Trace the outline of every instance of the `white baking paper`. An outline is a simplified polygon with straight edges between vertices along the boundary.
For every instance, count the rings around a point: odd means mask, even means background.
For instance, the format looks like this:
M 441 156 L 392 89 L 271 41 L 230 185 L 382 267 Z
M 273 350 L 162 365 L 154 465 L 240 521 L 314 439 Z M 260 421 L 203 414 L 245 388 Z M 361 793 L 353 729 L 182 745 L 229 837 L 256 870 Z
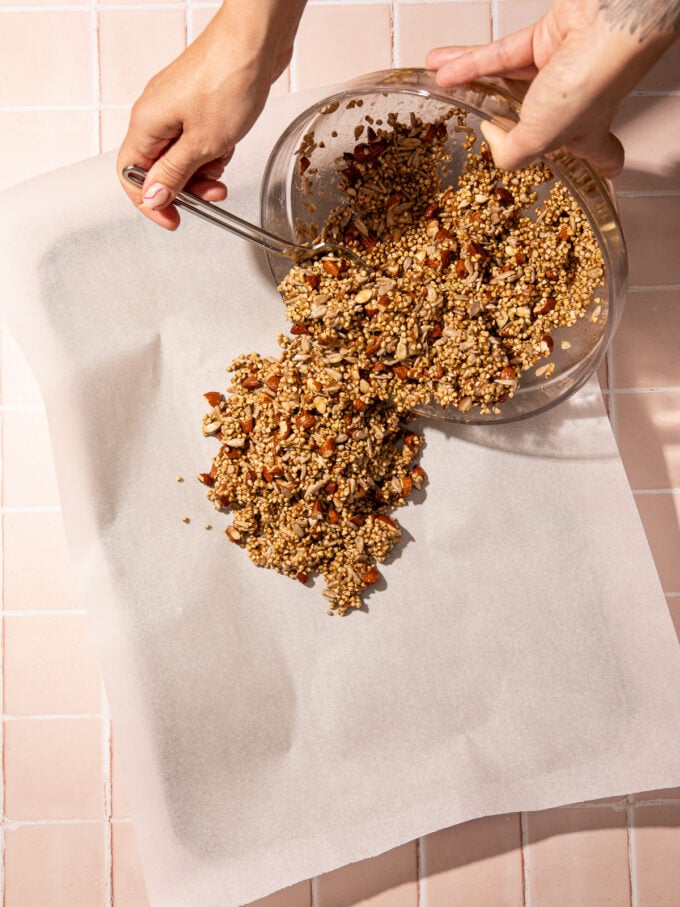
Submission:
M 46 401 L 68 538 L 98 645 L 151 902 L 158 907 L 230 907 L 446 826 L 487 814 L 538 808 L 680 783 L 680 653 L 646 542 L 595 382 L 551 413 L 513 426 L 463 427 L 429 423 L 423 462 L 430 481 L 416 503 L 398 513 L 407 538 L 363 612 L 329 618 L 318 581 L 313 590 L 256 566 L 221 533 L 226 518 L 213 511 L 194 475 L 209 468 L 216 442 L 202 437 L 203 391 L 226 388 L 225 365 L 241 351 L 276 353 L 275 332 L 285 329 L 283 308 L 260 253 L 240 240 L 188 217 L 175 235 L 156 228 L 135 212 L 117 185 L 112 155 L 104 155 L 12 189 L 0 198 L 0 275 L 4 314 L 37 374 Z M 307 95 L 274 100 L 229 167 L 230 209 L 257 219 L 260 176 L 266 155 L 286 123 L 312 99 Z

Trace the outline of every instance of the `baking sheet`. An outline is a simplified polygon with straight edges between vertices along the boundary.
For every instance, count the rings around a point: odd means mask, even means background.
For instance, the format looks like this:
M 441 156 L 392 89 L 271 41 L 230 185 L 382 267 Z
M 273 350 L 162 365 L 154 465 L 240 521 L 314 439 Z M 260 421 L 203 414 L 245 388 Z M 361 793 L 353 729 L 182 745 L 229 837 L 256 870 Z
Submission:
M 431 831 L 482 815 L 532 809 L 680 783 L 680 653 L 645 538 L 594 379 L 573 400 L 534 420 L 510 426 L 468 427 L 426 423 L 423 462 L 430 482 L 409 507 L 397 513 L 406 539 L 361 613 L 328 618 L 318 580 L 313 590 L 255 566 L 220 532 L 227 521 L 213 510 L 193 476 L 209 467 L 215 441 L 201 437 L 202 392 L 226 388 L 225 365 L 241 351 L 277 354 L 276 331 L 285 329 L 282 305 L 258 250 L 190 218 L 171 236 L 135 213 L 116 184 L 112 154 L 34 180 L 0 195 L 0 272 L 3 312 L 35 370 L 46 401 L 68 540 L 98 646 L 151 903 L 160 907 L 234 907 L 306 877 L 373 855 Z M 259 181 L 266 155 L 285 124 L 322 92 L 274 99 L 228 169 L 231 210 L 257 219 Z

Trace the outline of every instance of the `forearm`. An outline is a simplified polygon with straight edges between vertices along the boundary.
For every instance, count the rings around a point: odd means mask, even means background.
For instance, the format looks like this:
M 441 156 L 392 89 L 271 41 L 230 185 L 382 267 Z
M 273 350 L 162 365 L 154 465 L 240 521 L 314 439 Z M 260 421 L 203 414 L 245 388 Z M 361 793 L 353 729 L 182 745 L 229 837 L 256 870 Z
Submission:
M 620 0 L 599 0 L 599 7 L 605 19 L 612 28 L 626 32 L 640 44 L 667 40 L 670 44 L 680 32 L 680 0 Z
M 283 57 L 291 51 L 301 16 L 306 5 L 306 0 L 224 0 L 223 4 L 214 17 L 211 26 L 222 33 L 230 45 L 239 47 L 242 58 L 252 56 L 253 61 Z
M 599 12 L 607 31 L 612 36 L 608 46 L 608 69 L 615 71 L 621 97 L 628 93 L 680 35 L 680 0 L 602 0 L 598 0 Z

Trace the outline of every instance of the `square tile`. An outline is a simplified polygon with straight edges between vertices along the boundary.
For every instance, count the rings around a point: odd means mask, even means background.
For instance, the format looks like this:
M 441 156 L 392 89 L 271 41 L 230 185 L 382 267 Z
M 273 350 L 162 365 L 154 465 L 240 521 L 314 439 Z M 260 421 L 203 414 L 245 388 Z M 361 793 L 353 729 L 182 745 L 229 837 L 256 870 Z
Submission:
M 680 494 L 635 494 L 635 499 L 662 586 L 666 592 L 680 592 Z
M 112 848 L 113 860 L 112 873 L 113 907 L 149 907 L 149 903 L 141 863 L 139 858 L 133 825 L 129 822 L 121 823 L 113 822 L 112 827 Z
M 78 105 L 93 104 L 95 99 L 92 60 L 92 43 L 94 39 L 89 11 L 28 11 L 3 12 L 0 33 L 0 56 L 3 74 L 0 84 L 0 106 L 31 106 Z
M 138 852 L 133 825 L 129 822 L 112 822 L 113 882 L 113 907 L 149 907 L 142 867 Z M 243 907 L 311 907 L 311 890 L 309 881 L 304 881 L 297 884 L 250 903 Z
M 680 882 L 680 806 L 676 805 L 642 806 L 633 808 L 633 861 L 636 904 L 645 907 L 677 907 Z
M 284 71 L 272 84 L 270 91 L 270 97 L 278 97 L 290 93 L 290 67 L 287 67 Z
M 423 67 L 428 52 L 435 47 L 449 44 L 470 45 L 485 43 L 491 39 L 490 4 L 484 0 L 458 0 L 458 2 L 416 3 L 399 3 L 395 9 L 395 60 L 399 66 Z
M 130 107 L 121 107 L 119 108 L 104 108 L 101 112 L 101 142 L 102 152 L 106 152 L 114 149 L 120 146 L 127 132 L 130 118 Z
M 65 539 L 61 514 L 56 512 L 18 512 L 3 514 L 4 581 L 3 586 L 3 606 L 5 610 L 28 610 L 81 609 L 85 606 L 75 585 L 74 575 Z
M 416 842 L 414 841 L 370 859 L 357 862 L 320 876 L 317 880 L 317 907 L 359 907 L 417 907 L 418 902 L 417 881 L 417 861 Z
M 428 907 L 523 907 L 523 892 L 520 818 L 518 814 L 506 814 L 473 820 L 429 835 L 423 839 L 421 871 L 423 878 L 422 886 Z
M 2 322 L 0 329 L 0 401 L 4 404 L 42 404 L 42 396 L 37 381 L 29 364 L 6 324 Z M 2 130 L 1 122 L 2 116 L 0 113 L 0 130 Z M 3 129 L 2 134 L 7 134 Z
M 9 828 L 5 831 L 5 888 L 4 907 L 102 907 L 106 904 L 105 893 L 105 832 L 103 822 L 82 825 L 44 825 Z
M 311 885 L 310 881 L 304 881 L 274 893 L 243 906 L 245 907 L 312 907 L 312 900 Z
M 624 229 L 628 246 L 630 272 L 628 281 L 631 286 L 650 286 L 680 284 L 680 257 L 677 253 L 677 237 L 680 232 L 680 207 L 677 197 L 659 197 L 642 196 L 619 198 Z
M 13 716 L 56 714 L 99 714 L 102 708 L 102 681 L 87 618 L 79 615 L 61 615 L 57 613 L 46 616 L 13 616 L 4 618 L 4 713 Z
M 678 357 L 680 346 L 680 290 L 657 290 L 629 293 L 621 322 L 614 339 L 612 348 L 614 381 L 616 387 L 627 388 L 640 387 L 645 388 L 671 386 L 680 387 L 680 361 Z
M 616 190 L 657 191 L 671 191 L 680 189 L 680 167 L 678 163 L 678 149 L 680 145 L 680 96 L 629 96 L 624 101 L 612 125 L 612 130 L 624 144 L 626 160 L 624 171 L 615 181 Z
M 186 46 L 185 21 L 184 11 L 179 9 L 106 9 L 99 13 L 100 28 L 99 43 L 102 101 L 106 104 L 131 104 L 138 98 L 149 79 L 179 55 Z
M 41 506 L 59 506 L 59 496 L 46 415 L 42 410 L 17 411 L 2 412 L 2 452 L 4 472 L 2 494 L 2 505 L 16 507 Z
M 389 3 L 367 4 L 308 6 L 303 15 L 296 41 L 293 70 L 295 90 L 327 85 L 353 78 L 359 74 L 387 68 L 391 65 L 391 11 Z
M 501 38 L 534 24 L 553 6 L 551 0 L 499 0 L 496 4 L 491 4 L 494 11 L 494 38 Z
M 95 112 L 91 110 L 55 110 L 9 111 L 0 111 L 0 134 L 4 137 L 11 137 L 11 141 L 3 141 L 0 145 L 0 190 L 16 184 L 50 170 L 70 164 L 97 153 Z
M 5 813 L 10 820 L 60 819 L 104 819 L 103 725 L 101 719 L 45 719 L 5 721 L 4 759 L 5 763 Z
M 616 421 L 618 446 L 632 489 L 662 489 L 680 486 L 680 392 L 666 391 L 657 391 L 648 393 L 624 393 L 616 395 Z
M 613 905 L 624 907 L 630 906 L 630 887 L 628 865 L 628 845 L 625 812 L 603 807 L 581 808 L 575 807 L 528 813 L 527 819 L 528 833 L 529 889 L 532 903 L 546 907 L 573 907 L 577 905 Z
M 200 7 L 192 8 L 191 13 L 191 29 L 188 36 L 190 41 L 193 41 L 206 27 L 214 17 L 220 6 L 214 6 L 212 7 Z

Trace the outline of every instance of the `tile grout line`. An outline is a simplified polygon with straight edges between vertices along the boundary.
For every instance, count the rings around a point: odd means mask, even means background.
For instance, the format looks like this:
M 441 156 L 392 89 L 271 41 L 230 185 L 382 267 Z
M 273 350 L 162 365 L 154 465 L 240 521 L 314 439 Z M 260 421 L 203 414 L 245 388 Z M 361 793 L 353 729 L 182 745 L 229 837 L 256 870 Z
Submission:
M 61 721 L 68 720 L 102 720 L 107 716 L 104 714 L 96 714 L 92 713 L 76 714 L 68 713 L 70 714 L 41 714 L 19 715 L 3 714 L 3 722 L 38 721 L 48 721 L 57 720 Z
M 38 505 L 33 506 L 0 506 L 0 513 L 4 514 L 9 513 L 61 513 L 61 507 L 57 505 L 48 505 L 44 506 Z
M 611 346 L 606 355 L 607 379 L 609 393 L 607 398 L 608 404 L 608 412 L 612 433 L 617 444 L 618 444 L 617 425 L 617 413 L 615 383 L 615 371 L 613 350 Z
M 498 33 L 499 29 L 499 15 L 498 0 L 491 0 L 490 5 L 490 18 L 491 40 L 494 41 L 499 37 Z
M 61 104 L 36 106 L 32 105 L 0 105 L 0 113 L 11 113 L 32 112 L 36 113 L 45 112 L 78 112 L 97 111 L 98 109 L 115 110 L 129 110 L 133 102 L 129 103 L 103 103 L 98 105 L 94 103 L 88 104 Z
M 142 10 L 146 11 L 155 10 L 182 9 L 184 4 L 180 2 L 146 3 L 133 4 L 129 3 L 112 3 L 92 4 L 86 0 L 79 4 L 66 4 L 50 6 L 29 5 L 25 6 L 0 6 L 0 13 L 23 13 L 30 14 L 34 13 L 73 12 L 87 13 L 93 5 L 99 11 L 119 11 L 126 12 Z M 203 6 L 218 8 L 219 4 L 215 5 L 207 3 Z
M 676 189 L 668 189 L 654 190 L 651 189 L 647 190 L 617 190 L 616 197 L 631 198 L 648 197 L 653 198 L 672 197 L 676 197 L 680 196 L 680 190 Z
M 530 880 L 530 866 L 528 824 L 528 814 L 524 811 L 520 813 L 520 824 L 521 844 L 520 848 L 521 858 L 523 899 L 523 907 L 532 907 L 531 903 Z
M 0 891 L 0 906 L 5 904 L 5 761 L 5 744 L 4 721 L 0 719 Z M 4 598 L 5 562 L 4 537 L 4 518 L 0 515 L 0 609 L 3 613 L 0 617 L 0 715 L 4 720 Z M 4 448 L 4 424 L 0 424 L 0 505 L 4 499 L 4 462 L 3 458 Z M 4 328 L 0 337 L 0 356 L 4 355 L 6 340 L 6 328 Z M 0 387 L 0 402 L 4 396 L 4 381 Z
M 680 386 L 674 385 L 667 386 L 638 387 L 612 388 L 611 390 L 613 394 L 650 394 L 666 392 L 676 393 L 680 391 Z
M 23 610 L 19 609 L 5 609 L 3 612 L 5 618 L 24 617 L 40 617 L 57 615 L 58 616 L 85 616 L 88 612 L 84 609 L 59 609 L 58 608 L 41 610 L 37 609 L 27 609 Z
M 101 103 L 101 81 L 100 48 L 99 17 L 96 0 L 90 0 L 90 24 L 92 36 L 91 49 L 91 57 L 93 84 L 92 86 L 94 107 L 93 124 L 93 133 L 95 154 L 100 154 L 102 150 L 102 126 Z
M 110 714 L 105 692 L 102 687 L 101 692 L 103 699 L 103 723 L 104 787 L 104 810 L 106 819 L 105 828 L 105 859 L 104 863 L 105 885 L 105 896 L 107 907 L 113 907 L 114 903 L 113 874 L 114 859 L 111 821 L 112 817 L 112 739 Z
M 294 93 L 297 89 L 297 47 L 296 49 L 297 38 L 293 46 L 293 52 L 290 59 L 288 69 L 288 93 Z
M 634 809 L 634 806 L 629 795 L 626 799 L 626 822 L 627 844 L 627 853 L 629 872 L 629 886 L 631 907 L 638 907 L 637 874 L 635 859 Z
M 15 830 L 26 827 L 63 826 L 66 825 L 71 826 L 86 825 L 90 826 L 95 825 L 104 825 L 106 820 L 102 818 L 83 818 L 71 819 L 67 818 L 55 819 L 15 820 L 5 818 L 3 823 L 6 828 L 10 830 Z
M 4 580 L 5 562 L 4 539 L 4 519 L 0 518 L 0 606 L 3 612 L 0 622 L 0 705 L 2 717 L 0 721 L 0 816 L 2 820 L 0 830 L 0 905 L 5 905 L 5 745 L 4 722 L 4 647 L 5 643 L 4 632 Z M 2 456 L 2 444 L 0 439 L 0 495 L 4 494 L 4 474 Z
M 416 871 L 417 885 L 416 889 L 417 907 L 427 907 L 428 895 L 426 877 L 426 862 L 424 841 L 424 837 L 419 837 L 416 841 Z
M 187 0 L 185 8 L 185 45 L 187 46 L 195 40 L 195 27 L 193 13 L 193 5 Z
M 399 9 L 396 0 L 392 0 L 390 7 L 390 51 L 392 66 L 396 68 L 400 68 L 400 26 Z
M 317 877 L 312 877 L 310 880 L 310 892 L 311 898 L 310 903 L 310 907 L 318 907 L 318 882 Z
M 680 284 L 675 283 L 673 284 L 645 285 L 629 285 L 626 289 L 628 293 L 660 291 L 680 291 Z

